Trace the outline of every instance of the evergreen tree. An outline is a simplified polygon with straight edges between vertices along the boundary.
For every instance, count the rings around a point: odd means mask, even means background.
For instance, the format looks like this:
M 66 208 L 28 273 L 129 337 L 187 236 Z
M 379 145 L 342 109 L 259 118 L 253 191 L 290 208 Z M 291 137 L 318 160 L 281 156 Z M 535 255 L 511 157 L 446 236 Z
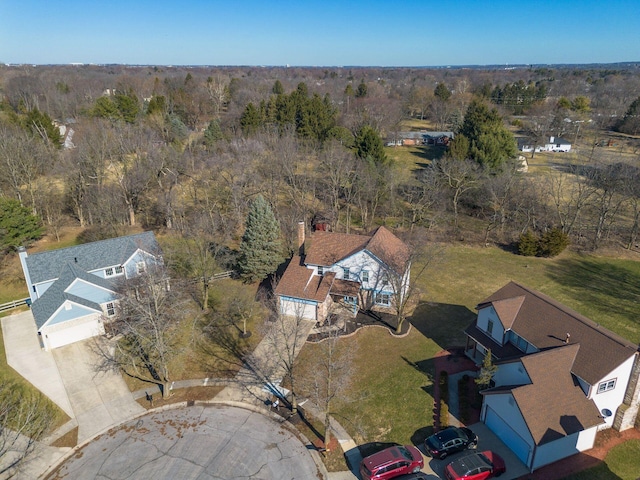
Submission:
M 36 107 L 29 111 L 23 119 L 26 129 L 42 139 L 47 143 L 51 143 L 56 147 L 61 147 L 62 143 L 62 136 L 58 128 L 54 124 L 52 120 L 46 112 L 41 112 Z
M 615 128 L 620 132 L 632 135 L 637 135 L 640 131 L 640 96 L 631 103 L 626 112 L 624 116 L 620 122 Z
M 272 89 L 272 92 L 276 95 L 280 95 L 284 93 L 284 88 L 280 80 L 276 80 Z
M 452 95 L 451 91 L 447 88 L 445 84 L 441 82 L 442 83 L 438 83 L 438 84 L 434 90 L 434 96 L 439 99 L 443 101 L 447 101 L 451 96 Z
M 219 122 L 217 119 L 213 119 L 208 125 L 204 133 L 204 142 L 207 147 L 210 147 L 214 145 L 219 141 L 223 139 L 223 135 L 221 127 Z
M 251 134 L 256 132 L 262 125 L 263 121 L 262 115 L 260 111 L 254 104 L 250 102 L 245 109 L 242 114 L 240 118 L 240 123 L 243 133 L 247 134 Z
M 29 209 L 21 205 L 19 201 L 17 200 L 0 197 L 0 252 L 16 248 L 27 242 L 40 238 L 43 234 L 43 230 L 40 219 L 31 213 Z
M 371 163 L 383 164 L 387 162 L 387 158 L 384 150 L 382 138 L 380 136 L 370 125 L 365 125 L 360 128 L 356 136 L 355 143 L 355 151 L 357 156 L 362 159 L 366 160 Z
M 475 380 L 476 384 L 482 387 L 488 387 L 493 377 L 497 371 L 497 366 L 493 365 L 491 351 L 492 350 L 488 349 L 485 355 L 484 361 L 478 376 Z
M 274 272 L 283 259 L 279 225 L 269 205 L 262 196 L 258 195 L 250 204 L 247 216 L 245 231 L 242 237 L 238 265 L 241 276 L 248 282 L 255 282 L 263 279 L 269 274 Z
M 468 107 L 460 133 L 468 139 L 469 143 L 468 158 L 476 161 L 482 165 L 491 169 L 498 169 L 510 158 L 514 157 L 517 151 L 515 140 L 512 133 L 505 127 L 502 119 L 495 108 L 491 110 L 481 101 L 475 100 Z
M 355 93 L 355 97 L 358 98 L 362 98 L 366 96 L 368 92 L 368 89 L 366 84 L 363 79 L 358 86 Z

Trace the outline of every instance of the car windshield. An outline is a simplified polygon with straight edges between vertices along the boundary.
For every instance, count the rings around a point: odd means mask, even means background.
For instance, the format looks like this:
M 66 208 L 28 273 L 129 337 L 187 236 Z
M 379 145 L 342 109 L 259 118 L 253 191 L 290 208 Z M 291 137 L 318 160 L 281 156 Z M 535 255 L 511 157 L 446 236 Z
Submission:
M 427 438 L 426 443 L 430 448 L 434 449 L 438 449 L 442 448 L 442 443 L 437 437 L 433 436 Z
M 399 446 L 397 447 L 400 452 L 407 460 L 412 461 L 413 459 L 412 455 L 411 454 L 408 449 L 402 446 Z

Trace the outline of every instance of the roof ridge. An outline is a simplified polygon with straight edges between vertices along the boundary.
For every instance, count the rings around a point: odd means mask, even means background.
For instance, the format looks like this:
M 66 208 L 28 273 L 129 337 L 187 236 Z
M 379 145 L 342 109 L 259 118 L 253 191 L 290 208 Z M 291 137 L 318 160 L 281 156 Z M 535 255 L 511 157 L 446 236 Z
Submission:
M 87 245 L 93 245 L 106 242 L 117 240 L 122 240 L 127 239 L 131 237 L 145 235 L 143 234 L 154 233 L 150 230 L 133 234 L 132 234 L 93 241 L 70 246 L 35 252 L 28 254 L 29 257 L 52 252 L 61 252 L 66 250 L 73 249 Z
M 639 346 L 634 344 L 604 327 L 594 321 L 574 310 L 555 300 L 543 293 L 529 288 L 514 281 L 510 282 L 525 290 L 542 301 L 560 310 L 589 328 L 596 331 L 622 346 L 639 348 Z

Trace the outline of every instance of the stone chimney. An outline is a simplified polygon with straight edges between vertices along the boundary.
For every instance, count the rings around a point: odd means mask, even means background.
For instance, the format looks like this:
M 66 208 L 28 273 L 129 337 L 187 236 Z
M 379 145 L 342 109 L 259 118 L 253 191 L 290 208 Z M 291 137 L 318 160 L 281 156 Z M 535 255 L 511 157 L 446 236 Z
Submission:
M 297 234 L 298 242 L 298 253 L 300 256 L 304 256 L 304 252 L 305 232 L 305 222 L 303 221 L 299 221 L 298 224 Z

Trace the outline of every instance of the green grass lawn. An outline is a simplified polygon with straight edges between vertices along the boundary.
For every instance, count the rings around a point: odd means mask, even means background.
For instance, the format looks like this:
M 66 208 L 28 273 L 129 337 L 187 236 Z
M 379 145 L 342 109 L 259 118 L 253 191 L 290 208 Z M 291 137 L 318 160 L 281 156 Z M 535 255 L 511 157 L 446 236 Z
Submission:
M 603 463 L 597 466 L 571 476 L 565 478 L 564 480 L 638 480 L 640 473 L 640 467 L 639 463 L 640 455 L 640 440 L 631 440 L 611 448 Z

